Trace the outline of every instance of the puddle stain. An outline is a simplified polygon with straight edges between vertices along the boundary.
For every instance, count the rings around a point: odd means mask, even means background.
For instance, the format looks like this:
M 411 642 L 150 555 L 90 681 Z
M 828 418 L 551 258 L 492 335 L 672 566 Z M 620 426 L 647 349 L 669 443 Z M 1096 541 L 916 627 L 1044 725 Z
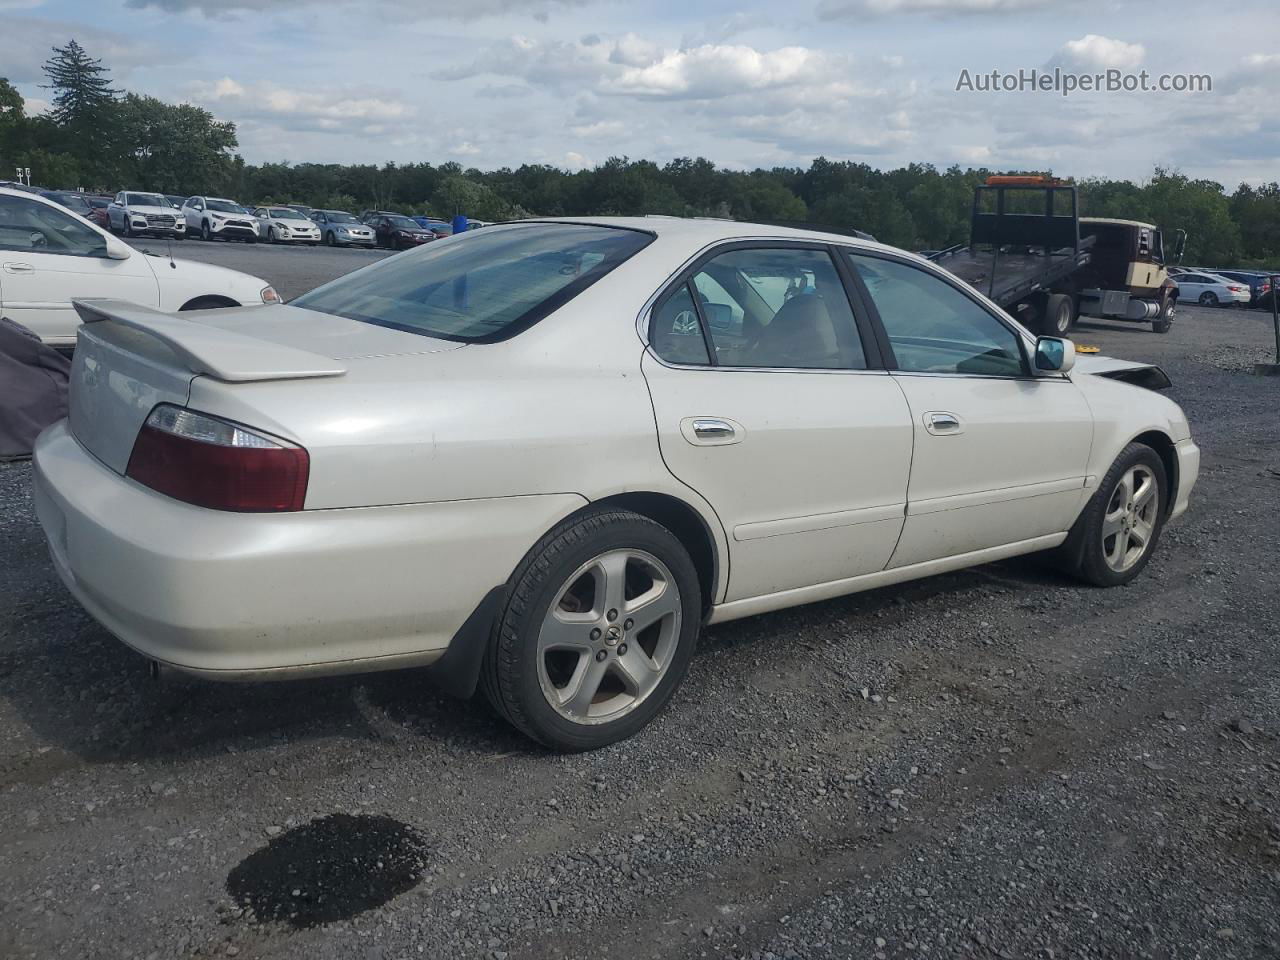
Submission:
M 421 878 L 426 865 L 426 846 L 419 834 L 407 825 L 385 816 L 331 814 L 285 832 L 240 862 L 227 876 L 226 887 L 232 898 L 260 922 L 279 921 L 300 929 L 347 919 L 383 904 L 414 887 Z

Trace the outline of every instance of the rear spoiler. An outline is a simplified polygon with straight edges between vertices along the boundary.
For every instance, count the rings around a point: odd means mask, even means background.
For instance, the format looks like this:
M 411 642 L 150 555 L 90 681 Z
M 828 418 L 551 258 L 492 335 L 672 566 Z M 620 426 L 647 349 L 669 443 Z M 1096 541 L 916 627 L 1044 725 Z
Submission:
M 104 299 L 76 300 L 71 302 L 85 325 L 109 321 L 143 332 L 168 347 L 190 371 L 228 382 L 244 382 L 312 378 L 344 375 L 347 369 L 333 359 L 314 353 L 210 326 L 125 301 Z

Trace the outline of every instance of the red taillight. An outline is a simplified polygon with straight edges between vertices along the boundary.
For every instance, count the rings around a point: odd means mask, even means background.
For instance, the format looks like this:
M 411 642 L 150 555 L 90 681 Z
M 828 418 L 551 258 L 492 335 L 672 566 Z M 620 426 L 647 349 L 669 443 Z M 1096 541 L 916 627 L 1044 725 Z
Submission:
M 125 475 L 150 488 L 178 500 L 213 509 L 244 512 L 294 511 L 303 509 L 309 473 L 309 457 L 305 449 L 218 418 L 162 403 L 153 410 L 136 438 Z

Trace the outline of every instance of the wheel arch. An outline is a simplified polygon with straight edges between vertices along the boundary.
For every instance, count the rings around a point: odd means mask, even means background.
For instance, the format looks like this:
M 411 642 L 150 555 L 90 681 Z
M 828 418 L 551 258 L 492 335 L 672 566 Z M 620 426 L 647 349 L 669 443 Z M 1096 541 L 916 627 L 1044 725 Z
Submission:
M 1169 435 L 1159 430 L 1148 430 L 1134 437 L 1130 442 L 1143 444 L 1153 449 L 1159 457 L 1163 465 L 1170 488 L 1166 499 L 1165 512 L 1167 516 L 1177 501 L 1179 482 L 1179 464 L 1174 442 Z
M 234 307 L 242 306 L 240 302 L 228 297 L 220 295 L 202 295 L 185 302 L 178 310 L 182 311 Z
M 708 615 L 718 593 L 722 568 L 719 548 L 709 523 L 695 507 L 671 494 L 645 491 L 628 491 L 593 501 L 591 507 L 607 506 L 630 510 L 664 526 L 678 539 L 688 552 L 698 574 L 704 617 Z

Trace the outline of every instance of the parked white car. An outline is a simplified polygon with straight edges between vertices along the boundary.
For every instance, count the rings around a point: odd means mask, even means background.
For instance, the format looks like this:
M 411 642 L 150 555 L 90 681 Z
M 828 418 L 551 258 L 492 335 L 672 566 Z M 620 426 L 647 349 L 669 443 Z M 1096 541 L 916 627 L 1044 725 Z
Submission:
M 1197 303 L 1204 306 L 1212 306 L 1242 304 L 1247 305 L 1251 302 L 1251 291 L 1248 284 L 1210 273 L 1198 272 L 1179 273 L 1175 278 L 1178 288 L 1178 302 Z
M 592 748 L 635 733 L 664 705 L 686 673 L 700 627 L 1022 554 L 1051 551 L 1071 574 L 1104 587 L 1127 583 L 1147 565 L 1166 521 L 1186 511 L 1200 457 L 1181 409 L 1167 397 L 1121 380 L 1145 365 L 1075 355 L 1070 340 L 1034 337 L 967 285 L 914 254 L 848 237 L 714 220 L 606 218 L 496 225 L 380 261 L 278 307 L 177 317 L 120 303 L 80 303 L 85 325 L 72 373 L 69 419 L 42 434 L 35 453 L 35 504 L 60 575 L 87 610 L 126 643 L 155 661 L 210 678 L 253 679 L 430 664 L 446 688 L 468 696 L 478 683 L 516 727 L 559 750 Z
M 300 212 L 289 207 L 277 206 L 266 206 L 254 210 L 255 214 L 265 225 L 265 241 L 274 243 L 278 242 L 319 244 L 322 232 L 316 224 Z
M 258 227 L 256 218 L 248 211 L 234 201 L 222 198 L 196 196 L 187 199 L 182 209 L 188 233 L 207 241 L 215 239 L 234 239 L 256 244 L 258 238 Z
M 174 207 L 166 197 L 160 194 L 129 191 L 121 191 L 107 207 L 108 222 L 110 229 L 127 237 L 145 235 L 183 239 L 186 235 L 186 223 L 181 211 Z
M 74 347 L 80 320 L 71 302 L 73 298 L 106 298 L 129 301 L 168 312 L 280 302 L 275 290 L 260 278 L 212 265 L 151 255 L 132 247 L 93 224 L 40 197 L 25 192 L 0 188 L 0 314 L 30 328 L 45 342 L 58 347 Z

